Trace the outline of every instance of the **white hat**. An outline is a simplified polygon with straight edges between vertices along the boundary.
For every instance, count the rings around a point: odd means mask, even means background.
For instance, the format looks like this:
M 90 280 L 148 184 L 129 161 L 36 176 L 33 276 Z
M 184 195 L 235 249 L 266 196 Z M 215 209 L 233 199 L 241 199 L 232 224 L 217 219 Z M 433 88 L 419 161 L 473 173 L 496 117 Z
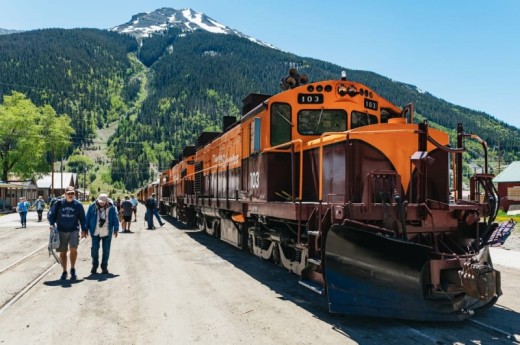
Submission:
M 106 203 L 108 201 L 108 197 L 107 194 L 103 193 L 101 195 L 100 193 L 97 199 L 98 201 Z

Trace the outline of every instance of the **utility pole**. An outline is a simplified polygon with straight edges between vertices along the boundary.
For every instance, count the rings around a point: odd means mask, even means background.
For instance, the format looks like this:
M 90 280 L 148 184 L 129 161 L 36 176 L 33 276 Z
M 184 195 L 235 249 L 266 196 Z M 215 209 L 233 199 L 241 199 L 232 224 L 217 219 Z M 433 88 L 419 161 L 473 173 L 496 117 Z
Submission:
M 500 145 L 500 141 L 498 141 L 498 174 L 500 174 L 501 166 L 501 158 Z
M 83 169 L 84 174 L 84 178 L 83 191 L 83 201 L 86 201 L 86 171 L 87 169 L 85 165 Z
M 51 198 L 54 198 L 54 150 L 51 154 Z

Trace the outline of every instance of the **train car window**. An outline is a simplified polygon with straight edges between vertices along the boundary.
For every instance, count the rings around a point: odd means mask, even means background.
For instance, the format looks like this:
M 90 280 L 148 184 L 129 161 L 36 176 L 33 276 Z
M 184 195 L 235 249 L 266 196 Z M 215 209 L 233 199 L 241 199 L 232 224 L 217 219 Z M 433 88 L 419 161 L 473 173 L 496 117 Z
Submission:
M 339 132 L 347 130 L 347 113 L 343 110 L 325 109 L 321 109 L 307 110 L 303 110 L 298 113 L 298 132 L 303 135 L 320 135 L 326 132 Z
M 353 111 L 351 114 L 351 129 L 378 123 L 377 122 L 377 116 L 369 114 L 363 112 L 359 112 Z
M 387 123 L 389 119 L 393 118 L 397 118 L 401 117 L 401 114 L 395 112 L 390 109 L 384 108 L 382 108 L 380 113 L 381 123 Z
M 289 142 L 290 142 L 292 138 L 291 134 L 293 125 L 291 121 L 291 108 L 289 104 L 281 103 L 274 103 L 271 107 L 271 111 L 270 132 L 271 146 L 274 146 Z

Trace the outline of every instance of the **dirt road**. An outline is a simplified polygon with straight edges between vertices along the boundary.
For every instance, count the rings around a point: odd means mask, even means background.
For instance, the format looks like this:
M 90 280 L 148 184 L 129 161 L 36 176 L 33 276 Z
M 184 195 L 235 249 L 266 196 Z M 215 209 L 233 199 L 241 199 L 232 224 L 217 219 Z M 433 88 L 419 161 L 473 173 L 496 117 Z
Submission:
M 507 305 L 494 307 L 482 320 L 491 322 L 505 332 L 484 330 L 468 322 L 443 324 L 425 323 L 409 323 L 393 320 L 331 315 L 327 313 L 326 300 L 296 284 L 299 278 L 279 268 L 197 231 L 176 228 L 169 218 L 165 226 L 152 231 L 145 229 L 141 205 L 138 215 L 139 222 L 132 223 L 133 234 L 121 234 L 113 240 L 108 275 L 90 275 L 90 237 L 80 243 L 77 267 L 78 281 L 59 281 L 61 269 L 56 265 L 20 299 L 0 311 L 0 344 L 284 344 L 395 344 L 468 343 L 476 339 L 483 344 L 492 342 L 508 344 L 520 341 L 520 299 L 515 291 L 520 279 L 520 269 L 507 267 L 503 277 Z M 7 231 L 27 231 L 45 243 L 48 233 L 46 223 L 35 223 L 35 213 L 29 214 L 28 229 L 12 230 L 17 215 L 0 217 L 0 236 Z M 0 252 L 10 250 L 3 240 L 0 244 Z M 50 266 L 53 258 L 44 257 Z

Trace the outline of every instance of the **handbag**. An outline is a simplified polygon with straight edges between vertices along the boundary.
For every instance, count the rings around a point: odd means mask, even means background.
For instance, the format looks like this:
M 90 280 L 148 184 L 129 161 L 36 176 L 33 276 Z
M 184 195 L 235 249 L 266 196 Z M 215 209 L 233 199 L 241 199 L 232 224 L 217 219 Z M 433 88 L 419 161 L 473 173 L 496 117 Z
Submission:
M 49 249 L 58 249 L 60 246 L 60 240 L 59 233 L 56 227 L 54 226 L 52 230 L 50 232 L 49 245 Z

